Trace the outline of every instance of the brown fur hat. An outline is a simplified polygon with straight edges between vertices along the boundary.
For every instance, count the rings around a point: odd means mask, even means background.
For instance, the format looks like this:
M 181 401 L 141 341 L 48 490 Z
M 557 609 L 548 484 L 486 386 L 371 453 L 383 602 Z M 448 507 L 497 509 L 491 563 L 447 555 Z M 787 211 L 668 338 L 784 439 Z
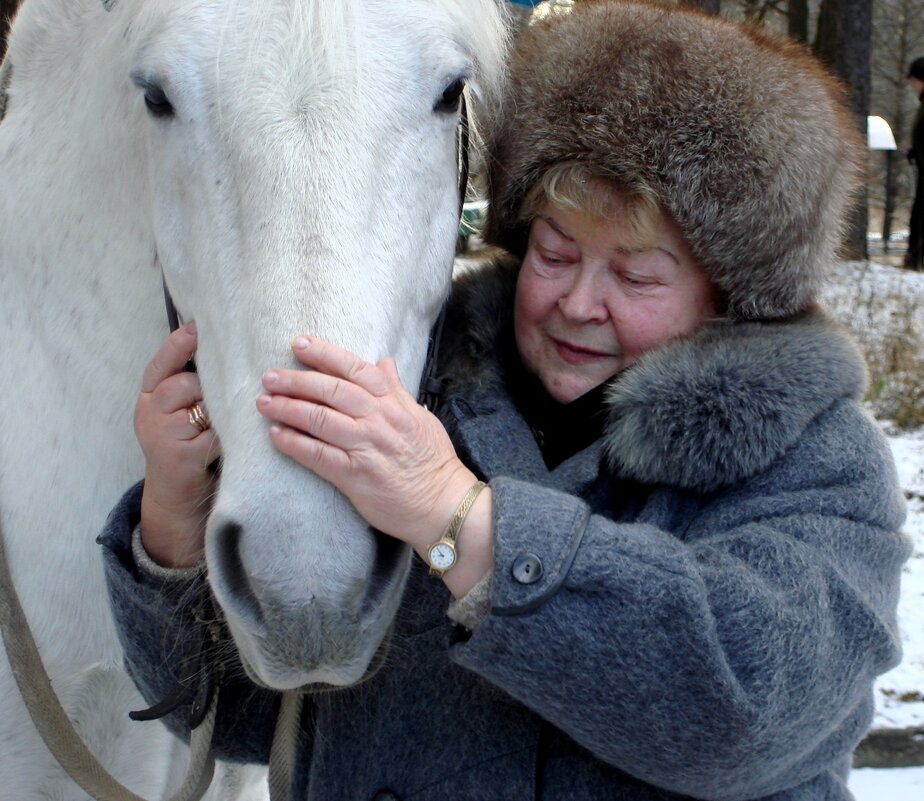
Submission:
M 523 257 L 530 224 L 517 219 L 526 192 L 549 167 L 560 161 L 583 161 L 593 172 L 617 181 L 638 178 L 655 190 L 727 304 L 727 313 L 735 319 L 778 318 L 797 313 L 812 303 L 842 235 L 844 216 L 851 206 L 860 176 L 865 147 L 845 106 L 840 85 L 800 46 L 772 39 L 724 19 L 652 3 L 615 0 L 582 0 L 571 13 L 552 16 L 521 33 L 511 62 L 508 92 L 497 125 L 490 133 L 488 174 L 490 206 L 484 238 Z

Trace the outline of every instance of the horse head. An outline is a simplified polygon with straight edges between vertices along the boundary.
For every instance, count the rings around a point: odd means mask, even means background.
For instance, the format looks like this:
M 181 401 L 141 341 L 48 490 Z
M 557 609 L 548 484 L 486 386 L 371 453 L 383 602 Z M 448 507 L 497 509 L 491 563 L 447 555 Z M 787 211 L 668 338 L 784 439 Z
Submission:
M 254 404 L 265 369 L 295 364 L 289 346 L 294 335 L 305 333 L 333 341 L 372 361 L 393 354 L 406 387 L 414 392 L 423 366 L 430 327 L 448 290 L 457 226 L 457 131 L 463 90 L 487 98 L 501 71 L 503 34 L 494 0 L 380 0 L 329 2 L 274 0 L 252 3 L 197 0 L 144 2 L 131 20 L 133 113 L 143 117 L 148 189 L 157 257 L 182 318 L 196 320 L 199 333 L 197 362 L 209 415 L 223 445 L 221 481 L 206 533 L 208 576 L 247 669 L 258 682 L 285 690 L 310 683 L 350 684 L 365 675 L 398 606 L 410 558 L 408 548 L 371 530 L 345 499 L 326 483 L 274 451 Z M 113 17 L 127 9 L 130 0 L 122 0 L 110 11 Z

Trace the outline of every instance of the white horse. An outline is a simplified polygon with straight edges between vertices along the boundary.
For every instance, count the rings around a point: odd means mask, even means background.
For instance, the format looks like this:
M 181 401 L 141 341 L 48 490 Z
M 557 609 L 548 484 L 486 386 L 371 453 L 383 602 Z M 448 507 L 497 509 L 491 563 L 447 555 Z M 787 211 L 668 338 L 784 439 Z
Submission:
M 146 797 L 164 797 L 176 746 L 159 724 L 128 723 L 126 711 L 145 706 L 127 678 L 107 606 L 96 537 L 112 504 L 143 471 L 131 418 L 142 369 L 166 333 L 160 265 L 183 318 L 197 320 L 200 342 L 197 358 L 206 404 L 224 449 L 222 480 L 207 534 L 209 576 L 248 670 L 258 681 L 281 690 L 319 681 L 343 686 L 361 678 L 390 625 L 409 562 L 409 552 L 373 535 L 340 494 L 272 450 L 254 403 L 265 368 L 290 362 L 289 341 L 299 332 L 337 341 L 371 361 L 394 354 L 406 386 L 415 389 L 424 362 L 429 330 L 449 285 L 458 211 L 456 138 L 461 87 L 489 98 L 502 70 L 505 32 L 493 0 L 27 0 L 14 23 L 7 60 L 13 66 L 6 115 L 0 125 L 0 333 L 3 344 L 0 450 L 0 517 L 19 594 L 58 694 L 92 750 L 115 776 Z M 0 797 L 12 799 L 86 799 L 57 769 L 27 719 L 4 656 L 0 656 Z

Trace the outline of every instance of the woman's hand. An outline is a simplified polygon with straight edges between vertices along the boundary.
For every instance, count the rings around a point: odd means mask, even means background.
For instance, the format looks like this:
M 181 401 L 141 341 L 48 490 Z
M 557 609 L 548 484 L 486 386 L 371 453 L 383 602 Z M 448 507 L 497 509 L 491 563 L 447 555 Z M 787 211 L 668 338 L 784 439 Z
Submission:
M 394 361 L 389 358 L 373 365 L 347 351 L 317 338 L 298 337 L 293 344 L 294 354 L 309 370 L 271 370 L 262 377 L 267 392 L 256 401 L 260 412 L 275 423 L 270 430 L 271 440 L 278 449 L 337 487 L 351 502 L 364 519 L 379 530 L 407 542 L 425 557 L 430 545 L 439 538 L 457 506 L 477 478 L 457 457 L 449 437 L 437 418 L 417 403 L 401 384 Z M 478 498 L 459 537 L 460 564 L 446 573 L 445 580 L 455 594 L 461 595 L 490 569 L 492 544 L 490 490 L 485 490 Z
M 135 432 L 146 458 L 145 482 L 141 507 L 141 533 L 145 550 L 157 563 L 171 567 L 184 567 L 196 564 L 202 558 L 206 520 L 210 511 L 215 479 L 209 465 L 219 456 L 219 442 L 211 427 L 202 432 L 190 419 L 188 409 L 203 398 L 196 373 L 184 372 L 183 368 L 195 350 L 197 342 L 195 324 L 190 323 L 170 334 L 145 370 L 134 418 Z

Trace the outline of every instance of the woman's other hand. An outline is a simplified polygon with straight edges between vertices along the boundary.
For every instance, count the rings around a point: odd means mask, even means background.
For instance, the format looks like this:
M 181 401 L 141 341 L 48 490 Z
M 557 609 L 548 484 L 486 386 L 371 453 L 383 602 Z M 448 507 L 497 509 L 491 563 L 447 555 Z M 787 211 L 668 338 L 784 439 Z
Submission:
M 195 323 L 189 323 L 171 334 L 164 342 L 145 370 L 134 418 L 135 432 L 146 459 L 145 481 L 141 509 L 141 532 L 144 548 L 155 562 L 168 567 L 184 567 L 196 564 L 203 555 L 205 528 L 215 487 L 215 478 L 209 466 L 219 456 L 220 446 L 216 435 L 206 420 L 189 411 L 203 399 L 197 374 L 183 370 L 197 346 Z

